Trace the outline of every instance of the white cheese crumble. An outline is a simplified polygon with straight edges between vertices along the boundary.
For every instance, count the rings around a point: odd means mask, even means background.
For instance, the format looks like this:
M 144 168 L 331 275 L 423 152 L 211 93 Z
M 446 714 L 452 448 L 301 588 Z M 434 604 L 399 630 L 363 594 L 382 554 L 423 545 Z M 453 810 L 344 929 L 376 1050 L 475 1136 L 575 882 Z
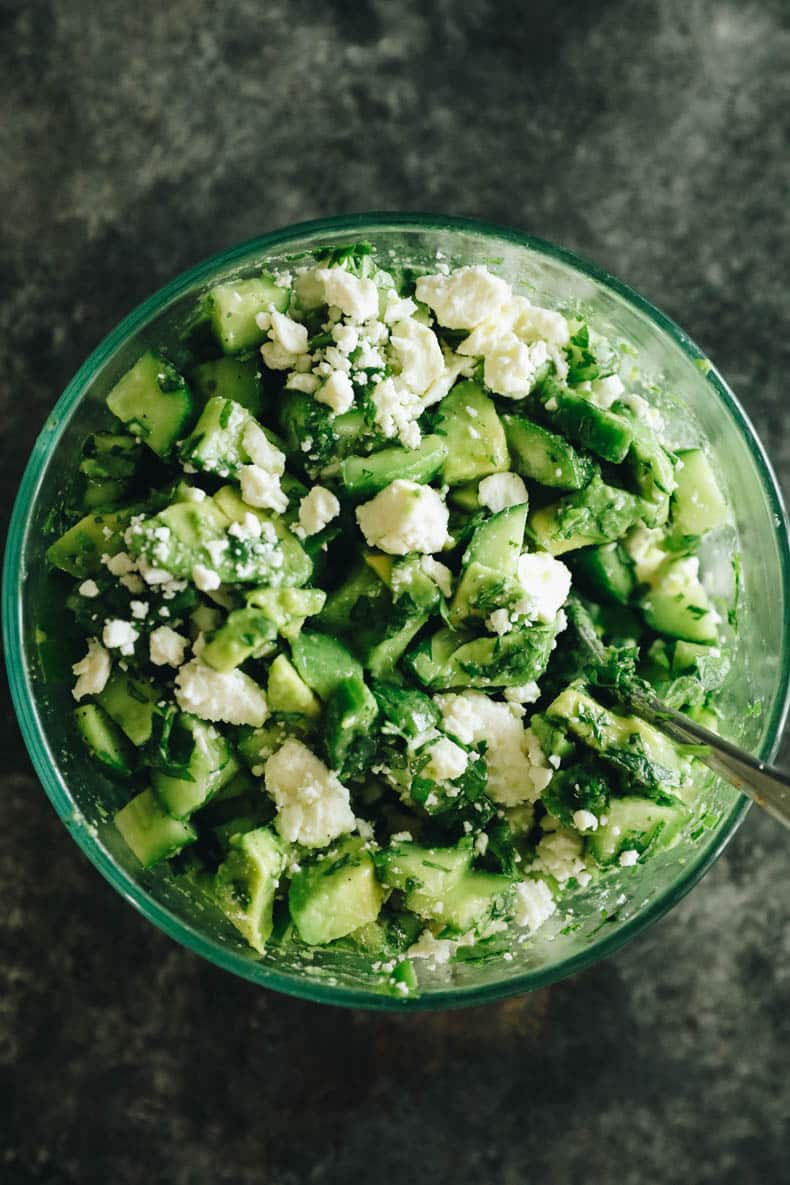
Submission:
M 303 393 L 314 394 L 317 390 L 320 384 L 320 379 L 317 375 L 308 373 L 301 373 L 297 371 L 293 371 L 289 375 L 286 381 L 286 389 L 299 391 Z
M 433 781 L 440 782 L 450 781 L 459 777 L 465 772 L 468 764 L 468 754 L 462 747 L 446 737 L 440 737 L 428 747 L 429 760 L 422 773 Z
M 242 446 L 251 462 L 270 473 L 279 477 L 285 472 L 286 457 L 284 453 L 270 441 L 263 430 L 253 419 L 249 419 L 243 431 L 242 438 Z
M 634 849 L 628 849 L 620 853 L 619 862 L 620 866 L 625 867 L 630 867 L 636 865 L 639 859 L 639 852 Z
M 438 341 L 434 333 L 414 319 L 400 320 L 393 327 L 390 339 L 390 345 L 400 365 L 400 380 L 409 388 L 421 396 L 442 374 L 445 367 L 444 358 Z
M 531 730 L 525 730 L 520 719 L 511 712 L 509 705 L 492 700 L 479 691 L 467 691 L 462 693 L 435 696 L 435 700 L 442 713 L 444 729 L 464 745 L 486 742 L 487 793 L 495 802 L 509 806 L 537 800 L 549 782 L 553 771 L 546 765 L 542 750 Z
M 299 507 L 299 521 L 300 533 L 304 536 L 312 536 L 324 529 L 340 512 L 340 504 L 337 498 L 331 491 L 319 485 L 315 485 L 306 496 L 301 499 Z
M 219 588 L 221 584 L 221 580 L 217 572 L 201 564 L 197 564 L 192 568 L 191 575 L 192 581 L 199 590 L 205 592 L 210 592 Z
M 106 555 L 101 556 L 103 562 L 111 574 L 115 576 L 122 577 L 136 571 L 136 565 L 133 559 L 125 552 L 122 551 L 112 556 Z
M 362 322 L 377 316 L 379 304 L 377 287 L 372 280 L 354 276 L 342 268 L 324 268 L 315 270 L 315 277 L 322 285 L 325 304 L 335 306 L 353 322 Z
M 521 882 L 515 886 L 515 901 L 513 915 L 513 920 L 516 926 L 522 927 L 533 933 L 541 927 L 556 910 L 556 904 L 546 880 L 538 879 Z
M 144 620 L 149 612 L 150 607 L 149 603 L 136 600 L 130 600 L 130 609 L 132 617 L 137 620 Z
M 339 323 L 331 329 L 331 335 L 336 344 L 337 348 L 342 354 L 347 355 L 351 354 L 356 348 L 359 343 L 359 328 L 351 324 Z
M 574 828 L 583 833 L 596 831 L 598 827 L 599 823 L 597 816 L 588 810 L 582 809 L 575 811 L 572 816 Z
M 356 519 L 367 543 L 391 555 L 403 555 L 413 552 L 432 554 L 441 550 L 446 543 L 449 514 L 444 501 L 436 490 L 410 480 L 397 479 L 369 501 L 356 508 Z
M 82 597 L 92 599 L 99 595 L 99 588 L 95 581 L 91 579 L 87 579 L 78 587 L 78 594 Z
M 218 672 L 196 657 L 180 669 L 176 677 L 176 701 L 181 709 L 208 721 L 260 727 L 268 717 L 268 707 L 265 695 L 259 686 L 242 671 Z
M 157 666 L 167 665 L 177 668 L 183 664 L 185 652 L 190 640 L 168 626 L 161 626 L 151 632 L 149 639 L 149 651 L 150 661 Z
M 621 398 L 625 390 L 622 380 L 616 374 L 602 379 L 596 380 L 590 383 L 590 400 L 604 410 L 608 410 L 615 401 Z
M 566 565 L 547 553 L 523 553 L 518 560 L 518 579 L 524 590 L 524 595 L 514 608 L 516 616 L 547 623 L 552 622 L 569 595 L 571 584 L 571 573 Z
M 448 275 L 437 274 L 419 277 L 416 284 L 416 295 L 418 300 L 433 309 L 440 324 L 449 329 L 473 329 L 483 321 L 496 318 L 499 311 L 508 303 L 512 295 L 509 285 L 502 279 L 493 275 L 482 265 L 456 269 Z
M 567 829 L 557 829 L 544 835 L 537 845 L 537 860 L 534 866 L 554 877 L 558 882 L 563 883 L 572 878 L 578 878 L 587 871 L 582 857 L 583 841 L 580 835 Z
M 453 573 L 447 566 L 436 560 L 431 556 L 422 556 L 420 563 L 422 569 L 435 583 L 444 597 L 449 599 L 452 595 L 453 587 Z
M 326 405 L 337 415 L 347 412 L 352 406 L 354 402 L 354 390 L 349 376 L 341 370 L 334 370 L 315 393 L 315 399 L 319 402 Z
M 312 848 L 324 847 L 337 837 L 355 830 L 356 822 L 350 803 L 349 791 L 334 773 L 300 741 L 290 738 L 266 762 L 264 775 L 266 790 L 274 800 L 278 811 L 275 821 L 276 830 L 287 842 L 299 843 Z
M 246 512 L 242 520 L 231 523 L 227 530 L 227 535 L 243 540 L 256 540 L 261 538 L 263 526 L 260 517 L 250 512 Z
M 541 693 L 540 688 L 537 682 L 532 681 L 525 684 L 508 687 L 504 691 L 504 697 L 509 703 L 524 704 L 530 704 L 536 702 L 540 697 Z
M 480 481 L 478 488 L 478 499 L 481 505 L 495 513 L 509 507 L 525 503 L 528 499 L 527 489 L 523 480 L 519 475 L 511 472 L 491 474 Z
M 277 311 L 271 312 L 270 329 L 271 340 L 279 344 L 283 350 L 293 355 L 298 355 L 306 353 L 308 349 L 308 332 L 306 326 Z
M 87 654 L 79 661 L 72 666 L 72 672 L 78 677 L 72 692 L 74 699 L 79 702 L 84 696 L 101 694 L 107 682 L 111 671 L 111 659 L 109 653 L 96 638 L 89 638 Z
M 242 500 L 251 507 L 262 509 L 270 509 L 278 513 L 284 513 L 288 506 L 288 499 L 282 490 L 279 476 L 254 465 L 242 465 L 238 472 Z
M 111 619 L 106 622 L 102 635 L 102 643 L 109 649 L 118 649 L 123 656 L 131 656 L 134 652 L 134 645 L 140 633 L 134 627 L 131 622 L 120 619 Z
M 484 355 L 484 379 L 486 384 L 492 391 L 505 397 L 519 399 L 529 394 L 534 386 L 540 370 L 548 360 L 549 356 L 545 342 L 539 341 L 530 346 L 522 342 L 511 332 L 500 336 L 492 350 Z
M 561 347 L 568 345 L 570 338 L 570 330 L 567 319 L 558 312 L 523 302 L 520 306 L 513 328 L 516 334 L 524 340 L 531 343 L 541 339 L 554 346 Z

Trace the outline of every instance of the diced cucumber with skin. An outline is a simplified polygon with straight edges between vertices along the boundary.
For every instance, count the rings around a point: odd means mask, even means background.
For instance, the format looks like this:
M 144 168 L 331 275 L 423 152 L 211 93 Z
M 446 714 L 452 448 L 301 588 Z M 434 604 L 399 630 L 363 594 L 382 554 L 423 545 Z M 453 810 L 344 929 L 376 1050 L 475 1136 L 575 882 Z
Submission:
M 649 590 L 642 602 L 642 607 L 647 624 L 657 631 L 689 642 L 715 644 L 718 638 L 718 626 L 721 620 L 698 577 L 698 563 L 695 556 L 665 561 L 654 576 Z
M 340 467 L 342 482 L 349 495 L 356 498 L 366 498 L 371 497 L 397 479 L 407 479 L 426 484 L 440 471 L 447 456 L 447 445 L 443 436 L 429 435 L 422 438 L 420 445 L 415 449 L 396 447 L 382 449 L 368 456 L 353 455 L 345 458 Z
M 521 416 L 504 415 L 502 419 L 510 452 L 512 468 L 517 473 L 544 486 L 572 490 L 582 489 L 594 475 L 595 465 L 589 458 L 582 455 L 563 437 Z
M 223 396 L 214 396 L 208 400 L 191 434 L 182 444 L 179 451 L 182 461 L 201 471 L 213 473 L 226 477 L 235 474 L 240 466 L 251 461 L 243 445 L 244 434 L 249 425 L 256 422 L 244 406 Z
M 636 587 L 636 582 L 632 561 L 620 543 L 614 542 L 595 547 L 580 549 L 573 558 L 572 565 L 574 574 L 584 588 L 592 595 L 610 604 L 626 605 L 630 603 Z
M 217 870 L 214 882 L 214 897 L 220 909 L 244 937 L 253 949 L 262 954 L 273 929 L 273 909 L 275 894 L 285 866 L 285 856 L 282 843 L 272 829 L 265 827 L 234 835 L 230 841 L 230 852 Z
M 361 664 L 341 642 L 325 634 L 314 632 L 303 632 L 291 642 L 293 664 L 300 676 L 322 701 L 326 702 L 334 690 L 342 683 L 349 680 L 363 681 L 363 670 Z
M 108 773 L 125 777 L 131 776 L 134 766 L 134 751 L 128 740 L 122 731 L 98 704 L 88 703 L 76 708 L 74 714 L 78 730 L 92 754 Z
M 161 697 L 161 692 L 152 682 L 134 677 L 116 668 L 96 700 L 112 720 L 117 724 L 136 747 L 144 746 L 151 738 L 154 718 L 158 711 L 157 702 Z
M 479 481 L 473 481 L 453 486 L 448 493 L 447 499 L 450 504 L 460 510 L 473 513 L 480 509 L 479 494 L 478 495 Z
M 625 532 L 642 518 L 644 507 L 642 499 L 619 488 L 607 485 L 597 474 L 584 489 L 568 495 L 557 502 L 533 511 L 528 518 L 527 532 L 539 547 L 556 556 L 577 549 L 618 540 Z
M 319 616 L 319 623 L 323 629 L 332 632 L 344 633 L 349 630 L 353 611 L 364 597 L 374 602 L 386 597 L 386 589 L 381 579 L 367 562 L 359 562 L 351 571 L 348 577 L 340 586 L 329 593 L 325 604 Z
M 176 818 L 185 818 L 207 803 L 214 794 L 238 772 L 239 766 L 225 737 L 213 725 L 186 714 L 180 714 L 169 735 L 169 748 L 172 764 L 164 769 L 154 769 L 151 774 L 153 791 L 165 811 Z
M 588 450 L 608 462 L 619 464 L 625 460 L 633 439 L 633 431 L 628 421 L 621 415 L 602 409 L 580 394 L 569 392 L 549 382 L 544 387 L 542 408 L 550 423 L 575 445 Z
M 455 628 L 461 628 L 470 620 L 476 618 L 485 618 L 493 611 L 517 602 L 524 594 L 524 587 L 513 577 L 502 574 L 500 570 L 491 568 L 473 561 L 464 568 L 450 607 L 449 618 L 451 625 Z
M 728 519 L 728 508 L 708 458 L 702 449 L 681 450 L 676 454 L 678 463 L 675 470 L 676 487 L 672 498 L 671 513 L 673 527 L 678 534 L 694 536 L 701 535 L 722 525 Z
M 359 837 L 350 837 L 332 846 L 328 853 L 312 863 L 304 865 L 291 881 L 288 900 L 291 916 L 300 938 L 309 945 L 319 945 L 337 940 L 376 920 L 384 900 L 384 892 L 377 879 L 373 858 Z
M 570 685 L 559 694 L 545 711 L 550 721 L 556 721 L 570 733 L 606 758 L 612 758 L 622 769 L 624 764 L 616 760 L 621 753 L 643 755 L 649 764 L 661 771 L 654 776 L 656 781 L 676 786 L 682 766 L 682 760 L 673 744 L 651 725 L 637 717 L 623 716 L 610 711 L 578 686 Z
M 311 717 L 318 717 L 321 713 L 321 704 L 317 697 L 300 676 L 285 654 L 280 654 L 274 660 L 269 670 L 267 689 L 267 701 L 271 712 L 296 713 Z
M 141 506 L 136 506 L 87 515 L 69 529 L 48 548 L 47 557 L 50 563 L 75 577 L 83 579 L 97 574 L 103 571 L 102 555 L 116 555 L 124 547 L 123 534 L 133 516 L 141 511 Z
M 481 929 L 493 920 L 506 917 L 511 907 L 514 895 L 514 884 L 508 877 L 471 870 L 473 849 L 470 841 L 462 840 L 454 848 L 428 848 L 412 843 L 399 843 L 377 853 L 375 859 L 379 877 L 386 886 L 403 892 L 406 908 L 428 920 L 440 923 L 446 932 L 462 934 Z
M 669 518 L 670 497 L 675 487 L 675 476 L 673 462 L 653 431 L 643 423 L 638 422 L 633 411 L 624 408 L 623 413 L 632 425 L 633 439 L 625 463 L 625 468 L 630 474 L 637 491 L 643 499 L 643 519 L 649 527 L 662 526 Z
M 419 631 L 429 619 L 429 612 L 417 610 L 393 621 L 384 620 L 382 625 L 359 631 L 356 641 L 356 648 L 360 654 L 364 667 L 375 677 L 382 677 L 392 673 L 397 663 Z
M 493 598 L 498 586 L 505 586 L 516 578 L 519 558 L 522 550 L 528 510 L 526 504 L 503 509 L 477 527 L 464 553 L 462 573 L 450 606 L 450 622 L 457 627 L 470 617 L 486 616 L 498 604 L 492 601 L 485 609 L 478 606 L 486 599 L 480 595 L 488 590 Z
M 326 745 L 331 768 L 342 769 L 349 751 L 359 736 L 365 736 L 369 734 L 378 715 L 378 704 L 362 678 L 353 678 L 339 683 L 329 696 L 326 708 L 325 731 Z
M 244 358 L 228 356 L 201 363 L 190 372 L 190 383 L 196 399 L 204 405 L 213 397 L 218 396 L 239 404 L 257 418 L 262 410 L 260 360 L 254 355 Z
M 225 672 L 231 671 L 251 657 L 259 658 L 271 653 L 276 649 L 276 627 L 262 611 L 252 608 L 245 608 L 231 611 L 221 626 L 210 638 L 204 647 L 201 656 L 201 660 L 218 671 Z
M 516 626 L 502 637 L 471 638 L 466 634 L 450 629 L 443 629 L 421 643 L 406 657 L 407 664 L 420 683 L 433 690 L 445 690 L 457 687 L 489 688 L 515 686 L 537 680 L 544 672 L 550 656 L 556 631 L 551 625 Z
M 493 403 L 478 383 L 461 381 L 439 404 L 440 416 L 436 431 L 444 435 L 448 451 L 442 469 L 442 479 L 450 486 L 509 469 L 510 462 L 504 430 Z
M 148 352 L 141 357 L 116 385 L 107 397 L 107 405 L 110 411 L 127 426 L 130 432 L 141 439 L 153 452 L 162 457 L 169 456 L 174 444 L 188 431 L 193 415 L 193 397 L 183 378 L 172 365 L 154 352 Z
M 529 724 L 536 736 L 545 755 L 559 757 L 564 761 L 574 753 L 574 744 L 568 737 L 564 728 L 558 726 L 541 713 L 533 713 L 530 718 Z
M 613 797 L 608 804 L 605 824 L 599 823 L 598 829 L 587 836 L 587 848 L 599 865 L 608 866 L 615 863 L 623 851 L 635 850 L 642 855 L 649 847 L 668 846 L 690 819 L 690 811 L 680 800 L 670 803 L 659 803 L 653 800 L 632 796 Z
M 148 788 L 135 797 L 115 815 L 114 822 L 123 840 L 144 867 L 149 868 L 166 859 L 170 858 L 197 839 L 197 832 L 190 823 L 173 818 L 163 810 L 152 790 Z
M 206 305 L 214 333 L 224 353 L 233 354 L 245 349 L 259 345 L 268 337 L 268 331 L 260 329 L 256 321 L 257 314 L 274 310 L 285 313 L 288 308 L 290 297 L 290 289 L 283 287 L 278 287 L 270 275 L 264 273 L 260 276 L 217 285 L 208 294 Z

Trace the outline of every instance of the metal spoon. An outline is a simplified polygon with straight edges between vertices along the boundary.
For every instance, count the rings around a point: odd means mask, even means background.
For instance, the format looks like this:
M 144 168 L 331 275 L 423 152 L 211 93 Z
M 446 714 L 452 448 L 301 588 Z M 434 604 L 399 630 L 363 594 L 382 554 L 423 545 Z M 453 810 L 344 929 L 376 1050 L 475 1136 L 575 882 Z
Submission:
M 674 742 L 697 747 L 696 756 L 712 770 L 749 797 L 781 823 L 790 829 L 790 776 L 771 765 L 760 761 L 744 750 L 662 702 L 659 697 L 646 688 L 626 682 L 609 690 L 629 712 L 647 721 Z M 567 609 L 577 633 L 596 663 L 605 660 L 606 652 L 585 610 L 577 604 L 569 603 Z

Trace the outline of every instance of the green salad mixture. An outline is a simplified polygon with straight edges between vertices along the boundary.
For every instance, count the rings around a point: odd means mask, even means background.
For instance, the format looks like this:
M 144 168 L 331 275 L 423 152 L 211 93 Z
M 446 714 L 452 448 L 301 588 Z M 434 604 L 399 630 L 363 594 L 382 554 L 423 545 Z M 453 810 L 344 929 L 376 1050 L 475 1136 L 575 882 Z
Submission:
M 74 579 L 67 603 L 88 651 L 74 665 L 75 729 L 115 787 L 117 831 L 145 868 L 162 861 L 210 897 L 256 952 L 284 943 L 354 947 L 404 995 L 415 986 L 414 958 L 444 963 L 500 933 L 522 942 L 553 916 L 565 890 L 585 886 L 608 866 L 634 866 L 699 823 L 694 756 L 678 750 L 647 723 L 624 714 L 609 692 L 622 672 L 648 680 L 670 704 L 715 727 L 715 698 L 729 667 L 726 626 L 700 576 L 699 542 L 728 519 L 728 509 L 704 449 L 670 450 L 659 412 L 643 397 L 632 357 L 579 316 L 535 306 L 485 266 L 418 268 L 383 264 L 368 244 L 355 244 L 212 288 L 179 339 L 143 354 L 108 394 L 106 427 L 87 436 L 49 561 Z M 579 618 L 598 631 L 607 659 L 595 668 L 580 641 Z

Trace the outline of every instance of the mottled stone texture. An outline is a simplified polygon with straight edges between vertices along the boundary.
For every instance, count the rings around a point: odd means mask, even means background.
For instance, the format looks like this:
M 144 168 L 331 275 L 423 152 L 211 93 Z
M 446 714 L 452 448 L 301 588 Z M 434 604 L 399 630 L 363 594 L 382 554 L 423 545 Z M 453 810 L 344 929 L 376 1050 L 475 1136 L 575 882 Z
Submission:
M 675 317 L 719 364 L 751 413 L 785 482 L 790 474 L 788 286 L 790 10 L 784 0 L 616 0 L 578 3 L 417 0 L 59 1 L 1 3 L 0 199 L 3 215 L 0 339 L 2 511 L 6 513 L 33 437 L 64 384 L 101 337 L 147 293 L 202 256 L 268 228 L 329 213 L 380 208 L 448 211 L 513 224 L 576 249 L 624 278 Z M 702 885 L 663 922 L 603 966 L 536 995 L 464 1013 L 391 1017 L 325 1009 L 256 990 L 189 956 L 135 914 L 81 857 L 38 788 L 9 712 L 5 719 L 0 874 L 2 938 L 0 1180 L 9 1185 L 308 1185 L 369 1181 L 403 1185 L 676 1185 L 777 1185 L 788 1180 L 790 909 L 788 837 L 755 811 Z

